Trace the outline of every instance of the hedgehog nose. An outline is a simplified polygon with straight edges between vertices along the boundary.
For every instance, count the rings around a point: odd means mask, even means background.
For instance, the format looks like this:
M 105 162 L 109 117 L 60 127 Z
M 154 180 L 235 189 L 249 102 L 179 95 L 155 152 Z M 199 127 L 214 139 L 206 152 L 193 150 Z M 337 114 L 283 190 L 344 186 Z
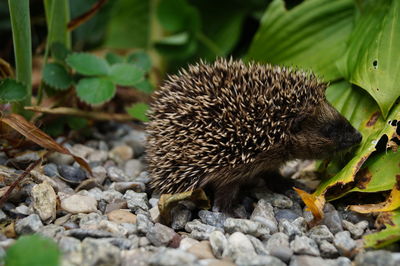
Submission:
M 355 143 L 357 144 L 361 142 L 362 140 L 362 136 L 360 132 L 356 131 L 356 133 L 354 137 Z
M 341 149 L 345 149 L 360 143 L 362 139 L 362 135 L 356 130 L 353 130 L 355 131 L 349 134 L 345 134 L 342 139 L 340 144 L 339 144 Z

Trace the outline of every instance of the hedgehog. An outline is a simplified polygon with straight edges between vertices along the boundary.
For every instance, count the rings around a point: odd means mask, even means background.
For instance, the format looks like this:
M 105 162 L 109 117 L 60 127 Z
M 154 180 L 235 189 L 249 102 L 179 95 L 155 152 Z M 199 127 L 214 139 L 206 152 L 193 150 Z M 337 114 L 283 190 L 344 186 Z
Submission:
M 148 141 L 147 156 L 151 189 L 161 194 L 186 192 L 200 188 L 208 188 L 212 191 L 215 209 L 228 212 L 237 201 L 241 188 L 251 185 L 263 173 L 277 171 L 285 162 L 295 159 L 322 159 L 360 143 L 362 136 L 325 98 L 326 84 L 310 72 L 291 68 L 230 59 L 219 58 L 213 63 L 200 62 L 179 71 L 177 75 L 170 75 L 161 88 L 154 93 L 149 112 L 150 121 L 147 126 Z

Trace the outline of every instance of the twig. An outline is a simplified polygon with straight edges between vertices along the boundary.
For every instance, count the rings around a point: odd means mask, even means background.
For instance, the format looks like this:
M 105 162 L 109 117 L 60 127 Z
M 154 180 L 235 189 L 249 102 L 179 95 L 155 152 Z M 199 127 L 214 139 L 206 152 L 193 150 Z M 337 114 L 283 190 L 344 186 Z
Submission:
M 120 121 L 140 121 L 127 114 L 106 113 L 104 112 L 96 112 L 84 111 L 77 109 L 65 107 L 49 108 L 37 106 L 28 106 L 24 108 L 27 110 L 31 110 L 31 111 L 44 113 L 51 114 L 66 115 L 70 115 L 82 117 L 95 120 L 103 120 L 107 121 L 111 120 Z
M 39 159 L 29 165 L 19 177 L 18 179 L 14 181 L 2 197 L 1 196 L 0 203 L 0 209 L 3 205 L 8 199 L 10 195 L 15 188 L 33 169 L 41 163 L 42 159 L 42 158 Z
M 100 0 L 94 4 L 88 11 L 74 19 L 69 22 L 67 26 L 68 26 L 68 30 L 71 31 L 78 27 L 82 24 L 87 21 L 97 13 L 98 11 L 108 0 Z

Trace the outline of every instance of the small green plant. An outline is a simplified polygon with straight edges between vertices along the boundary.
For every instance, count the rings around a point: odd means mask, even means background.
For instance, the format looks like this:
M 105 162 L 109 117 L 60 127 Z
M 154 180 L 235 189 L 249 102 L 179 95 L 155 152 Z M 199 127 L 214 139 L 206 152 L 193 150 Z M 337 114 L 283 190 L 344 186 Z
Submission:
M 56 243 L 50 239 L 37 235 L 31 235 L 27 236 L 21 236 L 7 251 L 5 259 L 5 265 L 10 266 L 24 266 L 28 265 L 33 266 L 58 266 L 60 262 L 60 257 L 61 253 Z

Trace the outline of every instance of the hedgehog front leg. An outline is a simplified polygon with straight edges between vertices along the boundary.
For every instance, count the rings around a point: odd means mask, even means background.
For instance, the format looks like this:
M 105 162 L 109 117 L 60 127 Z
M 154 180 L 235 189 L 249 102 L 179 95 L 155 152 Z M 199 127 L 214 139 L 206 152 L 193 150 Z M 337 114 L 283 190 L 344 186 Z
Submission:
M 238 201 L 238 197 L 240 189 L 240 186 L 237 184 L 227 184 L 229 185 L 219 186 L 214 189 L 214 205 L 213 210 L 221 212 L 230 213 L 232 213 L 232 209 Z

